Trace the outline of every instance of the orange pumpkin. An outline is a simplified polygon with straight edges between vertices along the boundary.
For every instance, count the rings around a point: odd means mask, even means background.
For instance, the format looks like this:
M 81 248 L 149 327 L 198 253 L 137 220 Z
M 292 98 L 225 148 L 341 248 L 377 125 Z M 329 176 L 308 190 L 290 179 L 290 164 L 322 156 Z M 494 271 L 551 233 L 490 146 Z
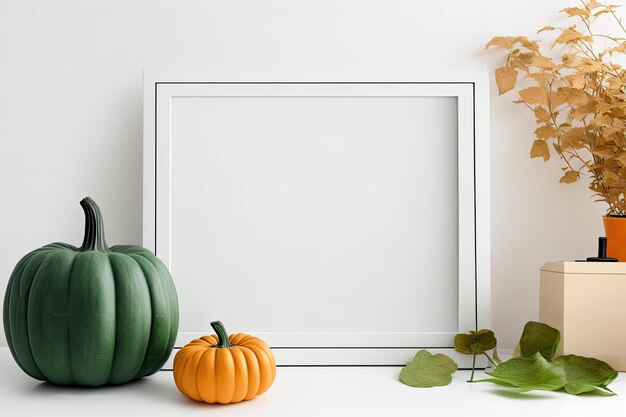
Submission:
M 194 340 L 182 348 L 175 356 L 173 368 L 174 379 L 179 390 L 191 399 L 208 403 L 234 403 L 250 399 L 265 392 L 271 385 L 275 379 L 276 371 L 275 359 L 268 345 L 259 338 L 241 333 L 234 334 L 229 337 L 221 322 L 217 321 L 210 323 L 217 335 L 205 336 Z

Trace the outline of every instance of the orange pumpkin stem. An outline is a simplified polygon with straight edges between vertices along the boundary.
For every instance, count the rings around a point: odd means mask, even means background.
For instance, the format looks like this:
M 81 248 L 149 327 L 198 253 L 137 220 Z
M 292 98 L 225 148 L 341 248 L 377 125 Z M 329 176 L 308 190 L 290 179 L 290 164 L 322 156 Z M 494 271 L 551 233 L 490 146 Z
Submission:
M 216 346 L 218 348 L 227 348 L 232 346 L 229 340 L 228 334 L 223 324 L 219 321 L 211 322 L 211 326 L 216 333 L 218 338 L 218 342 Z

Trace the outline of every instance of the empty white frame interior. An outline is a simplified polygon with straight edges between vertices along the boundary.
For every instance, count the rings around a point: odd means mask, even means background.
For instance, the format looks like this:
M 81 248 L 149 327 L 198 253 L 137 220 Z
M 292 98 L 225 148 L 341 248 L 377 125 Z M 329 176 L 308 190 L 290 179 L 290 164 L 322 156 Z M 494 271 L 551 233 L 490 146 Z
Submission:
M 489 299 L 476 282 L 488 279 L 488 265 L 477 265 L 477 243 L 489 245 L 477 239 L 475 165 L 475 83 L 288 83 L 168 82 L 147 80 L 146 108 L 144 226 L 144 245 L 153 250 L 168 265 L 177 287 L 180 304 L 179 347 L 195 337 L 212 332 L 208 322 L 220 319 L 230 331 L 252 333 L 265 339 L 274 350 L 278 363 L 293 365 L 398 365 L 407 362 L 419 347 L 451 352 L 454 333 L 487 326 Z

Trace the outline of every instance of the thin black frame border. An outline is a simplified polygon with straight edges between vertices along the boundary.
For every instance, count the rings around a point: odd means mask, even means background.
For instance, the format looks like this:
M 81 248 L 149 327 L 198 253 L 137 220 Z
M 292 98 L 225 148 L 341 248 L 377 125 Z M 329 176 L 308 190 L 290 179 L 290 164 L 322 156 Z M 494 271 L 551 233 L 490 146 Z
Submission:
M 157 128 L 158 120 L 158 85 L 292 85 L 412 85 L 472 85 L 472 125 L 473 169 L 474 241 L 474 300 L 475 314 L 474 318 L 475 330 L 478 330 L 478 261 L 477 238 L 477 198 L 476 193 L 477 189 L 476 166 L 476 82 L 472 81 L 336 81 L 155 81 L 154 86 L 154 205 L 154 252 L 157 257 L 157 210 L 158 158 L 158 132 Z M 433 346 L 399 347 L 388 346 L 382 347 L 345 346 L 337 347 L 294 347 L 270 347 L 275 350 L 292 349 L 453 349 L 454 346 L 439 347 Z M 343 366 L 350 367 L 360 366 L 369 367 L 392 366 L 405 366 L 403 365 L 276 365 L 280 367 L 339 367 Z M 160 369 L 165 372 L 171 369 Z M 174 347 L 175 351 L 182 347 Z M 458 368 L 462 369 L 472 369 L 470 368 Z

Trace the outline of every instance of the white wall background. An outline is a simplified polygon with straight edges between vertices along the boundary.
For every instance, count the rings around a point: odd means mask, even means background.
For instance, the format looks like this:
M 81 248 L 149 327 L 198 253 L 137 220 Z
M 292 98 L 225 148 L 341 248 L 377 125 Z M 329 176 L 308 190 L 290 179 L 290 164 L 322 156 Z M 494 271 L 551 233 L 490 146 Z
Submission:
M 452 0 L 441 2 L 370 0 L 317 1 L 269 0 L 229 1 L 197 0 L 0 0 L 0 171 L 0 288 L 4 289 L 13 267 L 24 253 L 54 240 L 80 244 L 84 219 L 78 201 L 88 194 L 97 200 L 105 214 L 109 243 L 141 243 L 142 182 L 142 69 L 151 66 L 208 66 L 219 76 L 243 79 L 283 78 L 305 80 L 362 78 L 409 81 L 419 67 L 447 68 L 484 67 L 492 70 L 504 60 L 501 52 L 483 50 L 483 45 L 494 35 L 533 35 L 541 26 L 563 24 L 555 11 L 578 2 L 554 0 L 476 1 Z M 557 160 L 546 163 L 528 158 L 535 123 L 528 111 L 511 103 L 513 94 L 498 98 L 492 85 L 491 108 L 492 212 L 492 325 L 503 346 L 514 346 L 524 322 L 538 318 L 538 270 L 543 261 L 580 258 L 593 254 L 597 236 L 602 234 L 601 216 L 605 207 L 593 202 L 584 184 L 559 185 L 560 166 Z

